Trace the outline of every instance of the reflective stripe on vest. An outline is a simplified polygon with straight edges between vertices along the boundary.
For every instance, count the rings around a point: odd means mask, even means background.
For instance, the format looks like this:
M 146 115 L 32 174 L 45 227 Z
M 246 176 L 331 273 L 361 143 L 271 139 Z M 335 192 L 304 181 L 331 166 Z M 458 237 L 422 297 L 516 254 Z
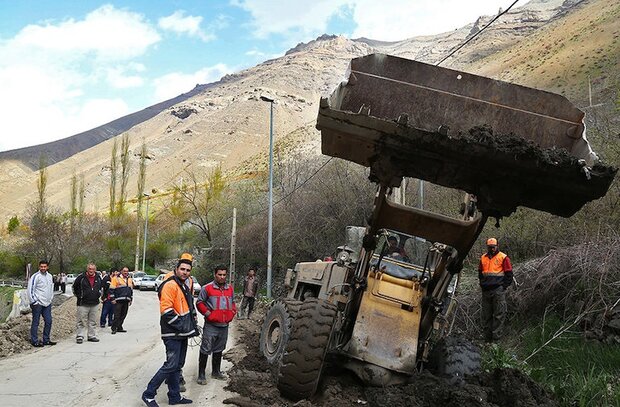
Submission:
M 491 275 L 500 277 L 504 275 L 503 265 L 504 261 L 507 256 L 504 252 L 500 252 L 491 258 L 490 259 L 486 253 L 480 259 L 482 267 L 482 275 Z

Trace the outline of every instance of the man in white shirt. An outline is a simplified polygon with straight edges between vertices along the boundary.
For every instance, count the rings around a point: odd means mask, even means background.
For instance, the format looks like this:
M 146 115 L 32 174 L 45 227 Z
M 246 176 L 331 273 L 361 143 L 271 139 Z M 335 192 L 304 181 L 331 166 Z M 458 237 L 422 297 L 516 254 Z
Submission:
M 50 335 L 52 323 L 51 305 L 53 297 L 54 287 L 53 279 L 48 270 L 49 265 L 47 261 L 43 260 L 39 262 L 39 270 L 31 276 L 29 280 L 27 290 L 32 312 L 32 322 L 30 334 L 31 338 L 31 344 L 35 347 L 41 347 L 47 345 L 54 345 L 57 343 L 50 340 Z M 41 315 L 44 320 L 43 338 L 42 342 L 38 340 L 38 328 Z

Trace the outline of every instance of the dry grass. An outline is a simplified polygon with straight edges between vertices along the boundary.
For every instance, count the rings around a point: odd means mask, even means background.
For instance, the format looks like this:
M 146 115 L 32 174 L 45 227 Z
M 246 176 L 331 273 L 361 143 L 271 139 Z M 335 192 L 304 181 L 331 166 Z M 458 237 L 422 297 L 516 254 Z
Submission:
M 608 236 L 595 241 L 549 251 L 544 257 L 531 260 L 514 267 L 516 283 L 508 291 L 508 308 L 511 321 L 537 320 L 542 322 L 547 314 L 554 313 L 567 322 L 567 328 L 577 325 L 586 330 L 602 329 L 613 309 L 619 307 L 620 297 L 620 235 L 611 231 Z M 457 312 L 456 327 L 472 338 L 479 334 L 480 293 L 473 278 L 465 278 Z M 508 329 L 518 330 L 518 326 L 511 326 L 509 321 Z
M 614 0 L 597 0 L 583 2 L 578 9 L 565 17 L 552 22 L 513 46 L 474 63 L 470 69 L 480 74 L 529 86 L 533 86 L 563 94 L 575 101 L 586 102 L 588 95 L 588 78 L 592 79 L 593 103 L 600 103 L 599 94 L 616 85 L 618 67 L 618 56 L 620 52 L 620 31 L 617 27 L 620 14 L 620 4 Z

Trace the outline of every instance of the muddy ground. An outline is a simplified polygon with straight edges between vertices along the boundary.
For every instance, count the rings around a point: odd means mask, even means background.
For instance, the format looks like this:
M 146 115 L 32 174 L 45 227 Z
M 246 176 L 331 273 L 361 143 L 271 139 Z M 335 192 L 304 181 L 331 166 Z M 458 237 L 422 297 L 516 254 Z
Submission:
M 257 406 L 331 406 L 335 407 L 361 405 L 383 407 L 420 406 L 436 406 L 511 407 L 558 406 L 557 402 L 539 386 L 528 377 L 519 371 L 511 369 L 500 369 L 468 378 L 465 383 L 459 386 L 453 385 L 446 379 L 437 377 L 427 372 L 419 374 L 410 384 L 393 386 L 383 388 L 366 387 L 352 374 L 338 367 L 333 362 L 326 365 L 326 371 L 318 393 L 312 400 L 305 400 L 295 403 L 280 396 L 275 383 L 272 370 L 259 351 L 260 316 L 256 315 L 250 320 L 240 320 L 237 324 L 239 341 L 236 347 L 224 356 L 235 365 L 229 372 L 230 380 L 227 389 L 241 395 L 226 400 L 225 403 L 242 407 Z

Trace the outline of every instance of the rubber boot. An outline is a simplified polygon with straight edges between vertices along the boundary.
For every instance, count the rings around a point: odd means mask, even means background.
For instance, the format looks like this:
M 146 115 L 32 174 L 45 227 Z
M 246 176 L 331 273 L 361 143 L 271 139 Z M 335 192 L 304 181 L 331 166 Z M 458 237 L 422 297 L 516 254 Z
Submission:
M 221 372 L 220 367 L 221 369 L 222 352 L 218 352 L 220 353 L 213 353 L 212 360 L 212 373 L 211 377 L 215 379 L 221 380 L 225 380 L 226 376 Z
M 201 352 L 200 351 L 199 358 L 199 365 L 197 383 L 201 385 L 206 385 L 207 381 L 206 378 L 206 374 L 205 372 L 208 359 L 208 355 Z

